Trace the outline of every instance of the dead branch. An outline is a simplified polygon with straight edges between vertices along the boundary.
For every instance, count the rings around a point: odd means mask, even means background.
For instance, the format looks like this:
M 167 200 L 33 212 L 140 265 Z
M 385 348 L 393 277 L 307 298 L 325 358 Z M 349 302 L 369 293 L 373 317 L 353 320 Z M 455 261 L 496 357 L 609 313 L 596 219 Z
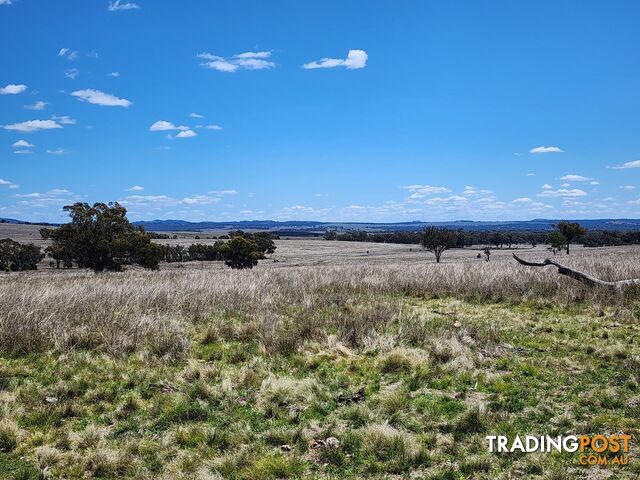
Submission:
M 598 286 L 607 288 L 617 290 L 630 285 L 640 285 L 640 278 L 615 281 L 605 281 L 579 271 L 569 268 L 549 259 L 546 259 L 542 262 L 534 262 L 526 261 L 520 258 L 514 253 L 513 256 L 520 264 L 533 267 L 542 267 L 550 265 L 557 267 L 559 274 L 568 276 L 574 279 L 591 286 Z

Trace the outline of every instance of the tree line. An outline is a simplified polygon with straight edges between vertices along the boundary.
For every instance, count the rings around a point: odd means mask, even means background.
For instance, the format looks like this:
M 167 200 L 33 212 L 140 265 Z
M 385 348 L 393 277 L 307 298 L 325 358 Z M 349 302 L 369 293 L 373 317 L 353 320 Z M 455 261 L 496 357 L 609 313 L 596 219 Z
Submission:
M 275 251 L 274 237 L 265 233 L 247 233 L 240 230 L 229 232 L 229 240 L 225 242 L 220 241 L 212 245 L 195 244 L 187 248 L 176 246 L 166 246 L 151 242 L 153 236 L 143 229 L 130 223 L 126 216 L 126 209 L 117 203 L 96 203 L 92 206 L 81 202 L 64 207 L 64 211 L 69 212 L 72 221 L 57 228 L 44 228 L 40 230 L 42 238 L 52 241 L 45 251 L 54 261 L 57 268 L 64 267 L 89 268 L 97 272 L 108 271 L 121 271 L 125 265 L 138 265 L 150 269 L 158 269 L 160 261 L 222 260 L 233 269 L 252 268 L 267 254 Z

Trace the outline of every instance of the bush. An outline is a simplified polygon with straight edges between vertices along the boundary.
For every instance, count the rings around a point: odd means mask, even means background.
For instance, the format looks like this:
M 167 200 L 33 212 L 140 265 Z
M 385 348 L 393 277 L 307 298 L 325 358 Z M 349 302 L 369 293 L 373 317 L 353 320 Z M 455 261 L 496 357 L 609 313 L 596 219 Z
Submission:
M 0 240 L 0 270 L 9 271 L 37 270 L 37 263 L 41 261 L 45 255 L 41 252 L 40 248 L 32 244 L 21 244 L 10 239 Z

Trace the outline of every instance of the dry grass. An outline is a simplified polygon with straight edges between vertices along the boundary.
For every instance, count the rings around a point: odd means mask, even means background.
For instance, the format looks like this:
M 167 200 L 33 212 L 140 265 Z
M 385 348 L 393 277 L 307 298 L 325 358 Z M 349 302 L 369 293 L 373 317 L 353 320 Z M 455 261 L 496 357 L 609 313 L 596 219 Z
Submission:
M 299 339 L 322 337 L 328 329 L 337 329 L 340 336 L 347 344 L 362 345 L 370 331 L 381 331 L 402 311 L 402 296 L 433 298 L 447 296 L 476 301 L 532 302 L 545 305 L 572 305 L 579 302 L 621 306 L 636 301 L 637 289 L 617 295 L 589 288 L 557 274 L 553 268 L 535 269 L 518 266 L 513 261 L 444 263 L 439 265 L 424 261 L 418 264 L 352 265 L 276 268 L 261 268 L 250 271 L 214 270 L 169 270 L 157 272 L 134 270 L 123 273 L 56 272 L 48 271 L 31 274 L 9 274 L 0 276 L 0 350 L 12 353 L 25 353 L 55 348 L 63 350 L 73 347 L 101 349 L 115 354 L 143 350 L 159 356 L 181 357 L 189 346 L 187 331 L 192 325 L 214 318 L 227 319 L 217 326 L 231 329 L 236 336 L 258 337 L 266 347 L 275 350 L 296 350 Z M 640 258 L 634 253 L 602 257 L 595 255 L 563 257 L 565 263 L 606 279 L 640 277 Z M 416 329 L 406 327 L 403 335 L 410 335 Z

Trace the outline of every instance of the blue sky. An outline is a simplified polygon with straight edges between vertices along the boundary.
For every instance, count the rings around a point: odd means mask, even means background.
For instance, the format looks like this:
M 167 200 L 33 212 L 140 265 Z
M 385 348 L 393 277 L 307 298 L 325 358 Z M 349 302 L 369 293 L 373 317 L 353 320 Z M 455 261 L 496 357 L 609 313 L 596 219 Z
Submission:
M 75 201 L 121 201 L 134 219 L 179 218 L 190 220 L 289 219 L 352 221 L 637 217 L 640 210 L 640 4 L 636 1 L 491 1 L 241 1 L 78 0 L 72 1 L 0 0 L 0 216 L 31 220 L 64 221 L 62 206 Z

